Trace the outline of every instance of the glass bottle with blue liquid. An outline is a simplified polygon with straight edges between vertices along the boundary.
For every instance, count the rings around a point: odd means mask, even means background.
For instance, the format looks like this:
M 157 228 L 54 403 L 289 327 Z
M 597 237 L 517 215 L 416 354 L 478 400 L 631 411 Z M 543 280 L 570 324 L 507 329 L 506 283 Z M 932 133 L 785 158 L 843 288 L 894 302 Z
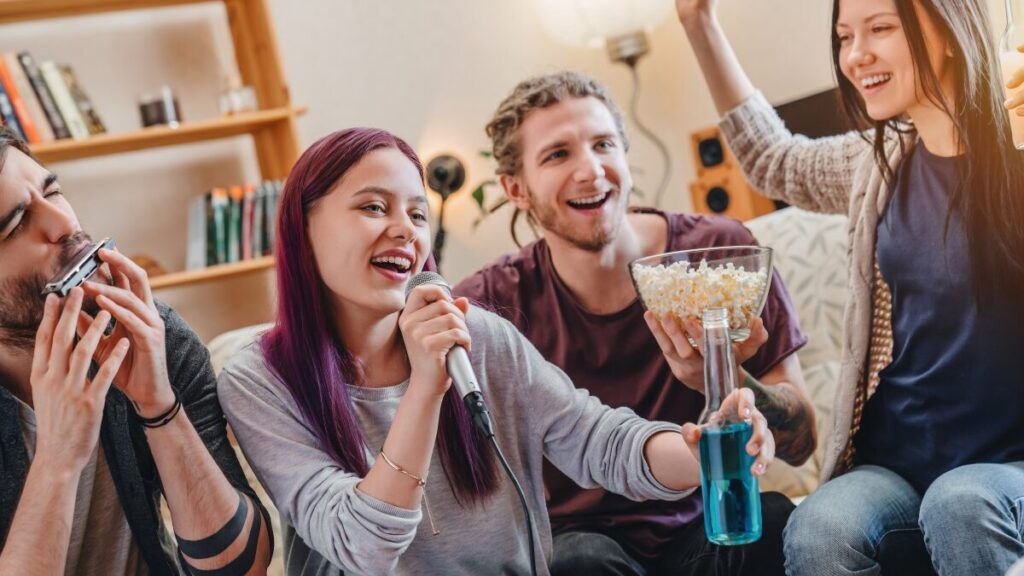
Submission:
M 737 389 L 737 370 L 730 337 L 727 310 L 723 308 L 710 308 L 703 311 L 706 406 L 698 424 L 705 425 L 699 442 L 705 530 L 709 542 L 721 545 L 739 545 L 753 542 L 760 539 L 762 528 L 758 481 L 750 470 L 756 458 L 747 453 L 746 446 L 752 435 L 752 424 L 738 415 L 738 405 L 729 405 L 723 411 L 723 401 Z

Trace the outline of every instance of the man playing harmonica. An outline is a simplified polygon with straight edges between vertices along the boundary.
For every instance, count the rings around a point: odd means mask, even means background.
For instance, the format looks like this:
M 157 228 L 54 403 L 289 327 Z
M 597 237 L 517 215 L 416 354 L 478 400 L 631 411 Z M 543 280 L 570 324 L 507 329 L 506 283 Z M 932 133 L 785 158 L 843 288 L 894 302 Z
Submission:
M 48 280 L 91 244 L 53 174 L 34 160 L 25 143 L 6 128 L 0 129 L 0 574 L 234 575 L 266 573 L 273 545 L 267 514 L 248 485 L 227 437 L 225 420 L 216 396 L 215 379 L 205 347 L 177 313 L 153 299 L 145 272 L 119 253 L 103 249 L 98 254 L 107 266 L 82 287 L 75 288 L 64 298 L 40 295 Z M 168 502 L 177 547 L 164 525 L 158 505 L 161 496 Z

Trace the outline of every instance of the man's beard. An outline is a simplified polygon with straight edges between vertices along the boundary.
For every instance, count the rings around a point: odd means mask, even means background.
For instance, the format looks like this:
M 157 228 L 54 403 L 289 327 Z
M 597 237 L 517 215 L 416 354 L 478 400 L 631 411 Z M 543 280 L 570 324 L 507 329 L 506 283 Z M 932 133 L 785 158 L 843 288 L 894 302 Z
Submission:
M 531 213 L 533 217 L 544 231 L 546 235 L 551 234 L 585 251 L 592 252 L 600 252 L 615 239 L 625 213 L 615 213 L 611 229 L 604 229 L 603 220 L 598 220 L 595 227 L 586 231 L 580 231 L 565 222 L 560 220 L 557 208 L 538 203 L 531 190 L 527 190 L 527 194 L 533 200 L 534 208 Z M 609 198 L 606 202 L 617 201 L 625 201 L 625 198 Z M 619 195 L 621 189 L 617 188 L 609 194 Z
M 47 283 L 61 270 L 74 259 L 84 242 L 92 243 L 91 237 L 83 232 L 79 232 L 63 240 L 60 254 L 53 270 L 47 273 L 33 272 L 20 277 L 10 278 L 0 283 L 0 346 L 28 350 L 33 350 L 36 335 L 43 316 L 45 301 L 42 293 Z M 83 310 L 93 316 L 98 312 L 99 308 L 94 299 L 87 296 L 83 304 Z M 109 273 L 102 268 L 92 280 L 112 284 Z

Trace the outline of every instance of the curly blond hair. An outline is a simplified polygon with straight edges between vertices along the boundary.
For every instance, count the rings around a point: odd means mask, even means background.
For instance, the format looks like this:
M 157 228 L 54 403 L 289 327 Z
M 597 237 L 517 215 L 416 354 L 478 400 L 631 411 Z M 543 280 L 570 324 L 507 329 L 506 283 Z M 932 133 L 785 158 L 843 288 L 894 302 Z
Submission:
M 497 163 L 496 174 L 516 175 L 522 167 L 522 149 L 518 136 L 518 130 L 526 117 L 533 110 L 547 107 L 571 98 L 595 97 L 607 107 L 613 118 L 625 150 L 629 148 L 621 112 L 604 85 L 591 77 L 572 71 L 562 71 L 555 73 L 532 77 L 519 83 L 501 103 L 486 127 L 486 132 L 492 141 L 492 153 Z

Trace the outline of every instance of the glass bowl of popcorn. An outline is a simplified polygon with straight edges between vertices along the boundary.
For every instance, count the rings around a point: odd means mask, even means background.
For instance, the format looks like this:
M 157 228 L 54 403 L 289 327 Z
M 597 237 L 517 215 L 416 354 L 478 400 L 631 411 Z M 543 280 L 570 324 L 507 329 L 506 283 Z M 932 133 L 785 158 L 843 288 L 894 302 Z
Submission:
M 727 246 L 670 252 L 637 259 L 630 263 L 631 277 L 644 307 L 659 316 L 670 315 L 682 321 L 694 319 L 700 322 L 704 308 L 721 307 L 728 311 L 731 338 L 735 341 L 746 339 L 749 335 L 752 322 L 761 314 L 772 278 L 772 250 L 766 247 L 752 246 Z

